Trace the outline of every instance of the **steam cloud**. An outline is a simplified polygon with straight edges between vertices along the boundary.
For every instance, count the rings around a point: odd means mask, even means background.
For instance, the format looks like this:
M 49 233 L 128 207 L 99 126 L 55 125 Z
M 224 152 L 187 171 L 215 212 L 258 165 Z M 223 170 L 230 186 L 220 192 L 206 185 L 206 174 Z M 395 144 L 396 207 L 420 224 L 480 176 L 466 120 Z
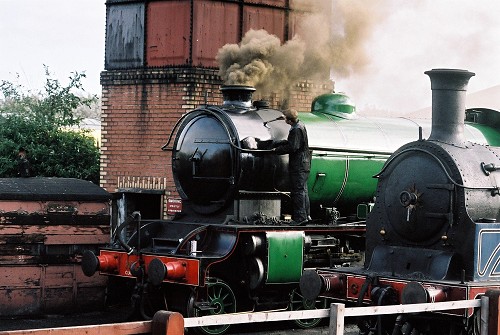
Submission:
M 225 85 L 249 85 L 254 86 L 262 93 L 279 90 L 283 90 L 300 80 L 309 79 L 328 78 L 330 68 L 335 76 L 346 77 L 357 71 L 362 71 L 367 64 L 369 59 L 363 47 L 365 40 L 370 37 L 375 23 L 379 20 L 383 0 L 336 0 L 332 5 L 332 0 L 293 0 L 294 13 L 297 13 L 296 33 L 292 39 L 283 44 L 277 36 L 270 34 L 264 30 L 249 30 L 239 44 L 227 44 L 220 49 L 217 56 L 220 70 L 219 74 L 223 78 Z

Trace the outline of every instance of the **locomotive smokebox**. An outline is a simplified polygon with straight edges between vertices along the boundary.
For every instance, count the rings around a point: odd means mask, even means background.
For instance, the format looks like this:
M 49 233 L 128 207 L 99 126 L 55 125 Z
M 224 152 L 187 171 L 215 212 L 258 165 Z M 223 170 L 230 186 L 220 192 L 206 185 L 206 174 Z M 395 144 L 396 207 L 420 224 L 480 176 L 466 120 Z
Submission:
M 228 107 L 241 108 L 248 108 L 252 107 L 252 96 L 256 89 L 252 86 L 236 85 L 226 85 L 221 87 L 221 91 L 223 95 L 223 106 L 227 108 Z
M 470 78 L 476 74 L 465 70 L 451 69 L 433 69 L 424 73 L 430 76 L 432 93 L 432 127 L 429 139 L 446 143 L 464 146 L 466 141 L 464 134 L 465 104 L 465 99 L 467 87 Z

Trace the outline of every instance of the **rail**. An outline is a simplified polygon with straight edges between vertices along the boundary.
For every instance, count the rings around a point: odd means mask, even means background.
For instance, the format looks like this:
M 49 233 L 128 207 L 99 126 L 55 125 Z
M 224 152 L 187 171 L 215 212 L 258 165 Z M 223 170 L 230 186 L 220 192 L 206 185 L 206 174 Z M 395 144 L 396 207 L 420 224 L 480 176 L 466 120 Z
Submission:
M 183 335 L 185 328 L 216 325 L 280 321 L 317 318 L 330 318 L 329 335 L 344 335 L 344 318 L 348 317 L 427 312 L 432 312 L 470 308 L 481 308 L 480 335 L 487 335 L 500 334 L 499 318 L 500 304 L 500 291 L 489 291 L 479 300 L 451 301 L 445 302 L 402 305 L 359 307 L 352 307 L 346 308 L 344 304 L 334 303 L 327 309 L 306 310 L 298 311 L 241 313 L 185 318 L 176 312 L 160 311 L 156 313 L 152 321 L 130 322 L 126 323 L 43 329 L 0 331 L 0 335 L 84 335 L 111 335 L 140 334 L 149 333 L 153 335 Z

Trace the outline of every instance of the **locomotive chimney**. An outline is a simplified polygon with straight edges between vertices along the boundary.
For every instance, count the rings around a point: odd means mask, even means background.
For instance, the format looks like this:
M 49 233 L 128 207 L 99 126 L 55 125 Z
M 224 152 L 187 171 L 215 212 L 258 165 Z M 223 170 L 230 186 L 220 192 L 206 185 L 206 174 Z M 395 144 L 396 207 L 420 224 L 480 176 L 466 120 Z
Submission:
M 253 93 L 256 89 L 252 86 L 234 85 L 226 85 L 221 87 L 221 91 L 223 95 L 223 104 L 225 107 L 244 108 L 248 108 L 252 107 L 252 97 Z
M 466 89 L 470 78 L 476 74 L 465 70 L 453 69 L 433 69 L 424 73 L 430 76 L 432 93 L 432 127 L 429 139 L 450 144 L 454 144 L 462 146 L 465 145 L 466 141 L 464 134 L 465 104 Z

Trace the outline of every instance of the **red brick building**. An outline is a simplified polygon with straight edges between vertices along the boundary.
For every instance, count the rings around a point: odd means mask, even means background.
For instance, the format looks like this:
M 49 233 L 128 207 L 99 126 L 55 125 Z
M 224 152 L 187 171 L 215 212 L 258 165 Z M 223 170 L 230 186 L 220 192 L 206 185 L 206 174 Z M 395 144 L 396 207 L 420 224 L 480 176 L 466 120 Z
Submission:
M 105 71 L 101 73 L 102 95 L 102 142 L 100 183 L 107 191 L 120 193 L 125 205 L 125 213 L 140 210 L 144 219 L 153 219 L 167 217 L 166 200 L 177 196 L 171 172 L 170 152 L 160 150 L 168 139 L 173 127 L 182 114 L 201 104 L 221 104 L 222 98 L 219 89 L 223 83 L 218 73 L 216 58 L 217 51 L 225 44 L 239 42 L 248 29 L 264 29 L 277 36 L 284 42 L 293 37 L 295 24 L 300 15 L 291 10 L 290 0 L 228 0 L 224 1 L 192 0 L 135 1 L 125 0 L 107 0 L 107 10 Z M 304 80 L 292 85 L 287 101 L 290 106 L 302 111 L 309 110 L 312 99 L 319 94 L 331 91 L 332 84 L 326 71 L 324 80 L 316 81 Z M 279 93 L 266 95 L 272 107 L 277 107 L 282 98 Z

